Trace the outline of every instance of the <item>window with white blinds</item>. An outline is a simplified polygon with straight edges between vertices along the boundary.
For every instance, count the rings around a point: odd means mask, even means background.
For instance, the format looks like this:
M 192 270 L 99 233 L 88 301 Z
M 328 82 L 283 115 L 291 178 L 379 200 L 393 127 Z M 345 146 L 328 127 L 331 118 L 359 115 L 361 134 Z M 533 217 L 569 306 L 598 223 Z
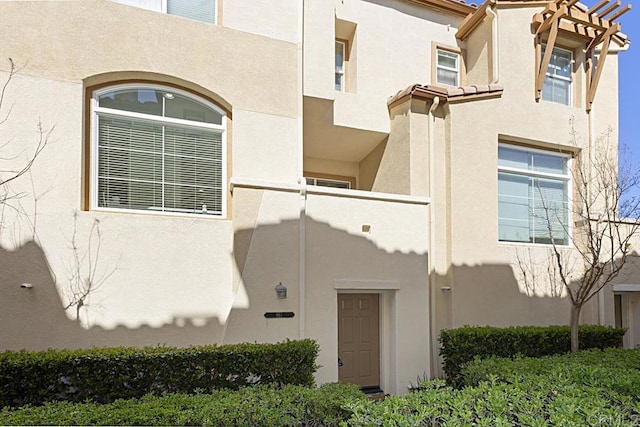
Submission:
M 511 242 L 568 245 L 570 230 L 569 206 L 570 180 L 569 165 L 570 157 L 565 154 L 557 154 L 505 145 L 500 145 L 498 149 L 498 206 L 499 240 Z
M 212 24 L 216 23 L 217 0 L 167 0 L 167 13 Z
M 93 157 L 94 161 L 93 184 L 93 206 L 99 208 L 122 209 L 150 212 L 169 212 L 225 216 L 226 161 L 224 113 L 212 104 L 187 93 L 171 88 L 144 86 L 121 86 L 95 92 L 93 100 L 94 132 Z

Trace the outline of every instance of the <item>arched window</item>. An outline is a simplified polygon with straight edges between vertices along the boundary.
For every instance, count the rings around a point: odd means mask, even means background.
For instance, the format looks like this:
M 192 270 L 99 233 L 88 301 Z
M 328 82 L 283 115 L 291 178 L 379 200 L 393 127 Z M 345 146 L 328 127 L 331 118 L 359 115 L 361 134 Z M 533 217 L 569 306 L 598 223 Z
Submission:
M 172 88 L 152 85 L 136 84 L 105 88 L 93 92 L 92 103 L 93 134 L 92 139 L 92 208 L 199 214 L 222 216 L 226 215 L 226 144 L 225 140 L 226 118 L 223 111 L 209 102 L 186 92 Z

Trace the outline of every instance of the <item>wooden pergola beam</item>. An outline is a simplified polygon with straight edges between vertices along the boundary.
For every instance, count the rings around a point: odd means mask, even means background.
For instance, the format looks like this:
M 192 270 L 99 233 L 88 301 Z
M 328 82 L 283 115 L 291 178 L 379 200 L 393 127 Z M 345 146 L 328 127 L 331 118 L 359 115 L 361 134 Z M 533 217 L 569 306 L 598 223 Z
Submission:
M 546 73 L 557 37 L 559 28 L 559 19 L 555 19 L 551 24 L 551 28 L 544 55 L 537 70 L 536 83 L 536 93 L 535 97 L 536 101 L 541 99 Z M 541 47 L 536 47 L 536 52 L 541 51 Z M 536 40 L 539 45 L 540 43 L 539 36 Z
M 608 38 L 610 39 L 612 36 L 621 30 L 621 26 L 618 22 L 616 24 L 592 39 L 588 46 L 586 50 L 589 51 L 591 50 Z
M 588 15 L 592 15 L 602 8 L 603 7 L 610 3 L 611 0 L 601 0 L 601 1 L 588 11 Z
M 535 33 L 535 65 L 536 69 L 535 90 L 535 97 L 536 101 L 541 99 L 547 71 L 555 44 L 560 30 L 583 37 L 585 41 L 587 54 L 586 65 L 587 93 L 587 111 L 591 110 L 612 40 L 622 46 L 629 42 L 621 34 L 621 24 L 613 21 L 631 9 L 631 4 L 617 10 L 621 5 L 621 0 L 617 0 L 613 3 L 609 0 L 601 0 L 590 10 L 585 11 L 575 6 L 579 0 L 552 0 L 542 12 L 534 15 L 532 23 L 534 28 L 538 27 Z M 593 51 L 598 45 L 602 45 L 597 66 L 594 66 Z M 542 35 L 547 31 L 549 31 L 545 52 L 542 56 Z M 604 8 L 600 15 L 595 12 Z M 610 18 L 604 18 L 610 14 Z
M 546 18 L 542 24 L 538 28 L 535 35 L 538 35 L 550 28 L 555 24 L 557 25 L 562 17 L 567 14 L 567 8 L 563 5 L 555 11 L 552 16 Z
M 586 108 L 588 112 L 591 110 L 595 97 L 596 92 L 608 53 L 611 40 L 613 32 L 609 33 L 609 31 L 606 32 L 610 34 L 605 34 L 603 40 L 603 45 L 602 50 L 599 56 L 598 66 L 596 68 L 595 74 L 592 79 L 587 81 L 588 86 L 587 93 L 587 104 Z M 621 24 L 617 24 L 618 27 Z
M 632 6 L 631 4 L 627 4 L 624 8 L 621 9 L 613 15 L 608 18 L 606 18 L 610 21 L 612 21 L 618 18 L 630 10 L 631 10 Z
M 613 4 L 611 5 L 599 14 L 600 19 L 604 19 L 604 17 L 616 9 L 621 6 L 621 2 L 622 1 L 618 0 Z
M 608 53 L 611 41 L 614 35 L 621 30 L 621 25 L 617 23 L 610 28 L 591 41 L 587 48 L 587 53 L 589 57 L 587 73 L 587 111 L 591 110 L 593 104 L 600 79 Z M 593 49 L 600 44 L 602 42 L 602 49 L 599 56 L 598 65 L 595 70 L 595 74 L 593 74 L 593 62 L 592 58 L 593 54 Z
M 559 30 L 575 34 L 587 39 L 591 39 L 597 36 L 596 30 L 591 27 L 586 26 L 581 24 L 564 21 L 561 20 L 559 23 Z M 535 14 L 532 23 L 534 27 L 541 25 L 545 20 L 542 14 Z

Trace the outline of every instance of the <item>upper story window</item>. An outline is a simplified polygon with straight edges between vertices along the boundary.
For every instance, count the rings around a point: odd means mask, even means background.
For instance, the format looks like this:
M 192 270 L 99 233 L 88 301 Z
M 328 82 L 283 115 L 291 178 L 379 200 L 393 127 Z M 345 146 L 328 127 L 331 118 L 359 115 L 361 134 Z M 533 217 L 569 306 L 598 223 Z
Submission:
M 498 216 L 499 240 L 509 242 L 569 245 L 569 228 L 570 159 L 569 155 L 500 144 L 498 151 Z
M 149 212 L 168 212 L 224 216 L 226 209 L 226 117 L 224 112 L 208 101 L 183 91 L 167 87 L 140 84 L 111 87 L 93 92 L 92 102 L 92 141 L 91 204 L 93 208 L 122 209 Z
M 335 91 L 345 91 L 345 80 L 346 44 L 345 42 L 336 40 L 335 43 Z
M 460 86 L 460 54 L 448 50 L 440 49 L 436 49 L 436 83 L 451 86 Z
M 141 8 L 183 17 L 212 24 L 216 24 L 217 20 L 217 0 L 113 0 L 115 2 Z
M 573 56 L 571 51 L 556 47 L 554 47 L 551 56 L 547 69 L 542 92 L 542 99 L 548 101 L 559 103 L 565 105 L 571 105 L 572 90 L 571 92 L 572 80 Z M 547 45 L 542 45 L 542 55 L 543 57 Z
M 215 24 L 217 16 L 217 0 L 166 0 L 166 12 L 169 14 L 176 15 L 208 23 Z
M 307 185 L 313 185 L 317 186 L 337 188 L 346 189 L 352 189 L 352 184 L 350 181 L 344 180 L 310 177 L 305 177 Z

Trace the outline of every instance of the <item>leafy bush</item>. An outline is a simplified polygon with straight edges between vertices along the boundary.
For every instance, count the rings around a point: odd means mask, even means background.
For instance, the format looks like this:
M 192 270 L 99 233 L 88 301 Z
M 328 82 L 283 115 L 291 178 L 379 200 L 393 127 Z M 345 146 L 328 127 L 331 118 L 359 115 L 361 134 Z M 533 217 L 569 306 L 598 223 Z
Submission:
M 546 357 L 537 359 L 521 358 L 515 360 L 494 358 L 474 361 L 463 370 L 465 388 L 457 389 L 447 385 L 441 380 L 422 383 L 420 391 L 403 396 L 394 396 L 377 403 L 353 401 L 344 406 L 354 413 L 345 426 L 457 426 L 461 425 L 498 426 L 524 425 L 529 426 L 638 426 L 640 418 L 640 350 L 607 349 L 586 351 L 576 354 Z
M 474 386 L 491 379 L 495 379 L 508 383 L 521 383 L 525 381 L 541 381 L 541 377 L 550 378 L 557 382 L 562 381 L 614 391 L 632 397 L 640 402 L 640 351 L 625 349 L 591 349 L 572 354 L 559 355 L 537 358 L 527 358 L 519 357 L 514 360 L 494 357 L 482 360 L 478 359 L 467 364 L 461 372 L 462 385 L 467 386 Z
M 393 396 L 377 403 L 359 401 L 347 403 L 345 407 L 354 413 L 344 425 L 358 427 L 383 426 L 512 426 L 516 425 L 527 426 L 637 426 L 640 414 L 637 402 L 615 393 L 588 386 L 578 386 L 565 382 L 555 384 L 551 377 L 541 383 L 508 384 L 496 381 L 485 381 L 476 386 L 457 390 L 447 385 L 442 381 L 429 388 L 402 396 Z
M 263 426 L 336 425 L 350 417 L 350 411 L 343 409 L 341 405 L 367 400 L 356 385 L 330 384 L 318 388 L 288 385 L 280 389 L 273 386 L 261 386 L 247 387 L 237 391 L 220 390 L 207 395 L 194 395 L 174 394 L 160 397 L 151 396 L 130 400 L 118 400 L 109 404 L 57 402 L 49 402 L 43 406 L 14 409 L 5 408 L 0 413 L 0 425 L 178 425 L 233 426 L 258 425 Z
M 502 357 L 514 357 L 518 355 L 530 357 L 538 357 L 570 352 L 570 326 L 531 327 L 533 326 L 503 328 L 491 327 L 465 327 L 441 331 L 439 339 L 441 344 L 440 354 L 444 360 L 443 367 L 449 384 L 456 386 L 461 384 L 460 373 L 463 365 L 477 358 L 483 359 L 491 356 Z M 627 329 L 595 325 L 581 325 L 579 332 L 579 345 L 581 349 L 622 347 L 622 338 Z
M 10 352 L 0 353 L 0 406 L 18 406 L 60 400 L 79 402 L 90 400 L 104 404 L 119 399 L 137 398 L 147 394 L 160 395 L 180 393 L 210 392 L 215 389 L 238 389 L 248 385 L 271 384 L 279 386 L 289 384 L 312 386 L 314 382 L 315 362 L 319 347 L 312 339 L 271 344 L 245 344 L 180 348 L 161 347 L 135 348 L 99 348 L 88 350 L 50 350 L 42 352 Z

